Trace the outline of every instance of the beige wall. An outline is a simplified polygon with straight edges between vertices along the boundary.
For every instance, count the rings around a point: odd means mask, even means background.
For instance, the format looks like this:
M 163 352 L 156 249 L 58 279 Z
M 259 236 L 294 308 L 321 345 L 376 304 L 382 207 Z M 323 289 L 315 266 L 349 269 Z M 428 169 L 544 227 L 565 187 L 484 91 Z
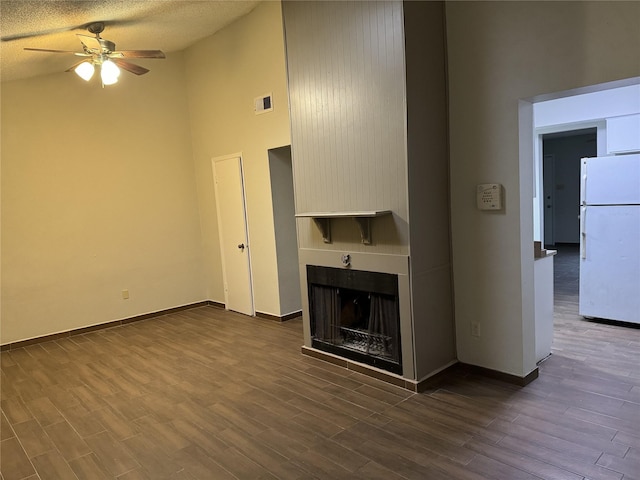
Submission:
M 198 198 L 203 239 L 207 297 L 216 301 L 224 302 L 224 295 L 211 163 L 212 158 L 230 154 L 242 153 L 244 165 L 249 237 L 253 277 L 255 309 L 259 312 L 275 315 L 290 313 L 282 311 L 279 300 L 277 263 L 268 156 L 268 149 L 288 145 L 290 141 L 281 10 L 280 2 L 264 2 L 249 14 L 213 36 L 200 42 L 185 52 L 189 103 Z M 274 111 L 256 116 L 253 109 L 253 98 L 272 92 Z
M 240 151 L 244 158 L 256 310 L 280 316 L 279 293 L 267 149 L 290 144 L 281 12 L 279 2 L 266 2 L 248 15 L 185 52 L 169 54 L 167 60 L 145 62 L 152 72 L 140 78 L 125 73 L 117 85 L 103 89 L 96 83 L 87 84 L 67 73 L 2 84 L 2 315 L 0 344 L 93 325 L 208 299 L 224 301 L 211 167 L 211 158 Z M 257 116 L 253 113 L 253 97 L 272 92 L 275 112 Z M 124 288 L 131 292 L 128 300 L 121 299 Z
M 453 251 L 458 356 L 461 361 L 517 375 L 525 375 L 535 367 L 533 317 L 533 281 L 532 226 L 533 171 L 531 105 L 522 104 L 523 123 L 527 125 L 522 150 L 519 143 L 519 100 L 541 95 L 640 75 L 640 2 L 448 2 L 446 12 L 448 45 L 451 188 Z M 479 212 L 475 206 L 475 185 L 490 182 L 503 183 L 506 194 L 505 210 L 501 212 Z M 470 321 L 480 321 L 481 338 L 471 337 Z
M 2 84 L 2 128 L 1 132 L 2 178 L 2 307 L 1 344 L 138 315 L 207 299 L 203 279 L 200 231 L 186 96 L 183 60 L 181 54 L 170 54 L 166 60 L 145 62 L 152 72 L 140 78 L 124 72 L 118 85 L 102 89 L 97 81 L 87 84 L 72 74 L 59 74 Z M 121 290 L 129 289 L 130 299 L 122 300 Z

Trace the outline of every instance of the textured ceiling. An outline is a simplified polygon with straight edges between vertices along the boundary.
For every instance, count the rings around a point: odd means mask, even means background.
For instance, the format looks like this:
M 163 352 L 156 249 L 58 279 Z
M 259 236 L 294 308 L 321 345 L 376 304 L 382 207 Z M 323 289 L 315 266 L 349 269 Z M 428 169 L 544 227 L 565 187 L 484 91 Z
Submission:
M 7 81 L 60 72 L 77 62 L 77 57 L 70 54 L 25 51 L 23 47 L 81 51 L 81 45 L 75 34 L 92 35 L 84 29 L 88 23 L 102 21 L 106 25 L 101 37 L 115 43 L 118 50 L 160 49 L 167 53 L 181 50 L 210 35 L 252 10 L 260 1 L 230 0 L 226 1 L 210 0 L 87 0 L 0 0 L 0 80 Z M 152 69 L 154 60 L 135 60 L 142 65 Z

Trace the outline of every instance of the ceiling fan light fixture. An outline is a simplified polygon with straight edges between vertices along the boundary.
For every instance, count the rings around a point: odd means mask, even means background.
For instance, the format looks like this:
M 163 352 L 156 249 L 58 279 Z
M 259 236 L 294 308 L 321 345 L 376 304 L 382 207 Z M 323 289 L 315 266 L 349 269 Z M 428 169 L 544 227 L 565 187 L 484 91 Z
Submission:
M 115 63 L 109 60 L 105 60 L 101 66 L 101 77 L 103 85 L 111 85 L 116 83 L 120 74 L 120 70 Z
M 86 81 L 89 81 L 92 77 L 94 73 L 95 69 L 94 65 L 90 62 L 86 61 L 88 62 L 83 62 L 77 66 L 74 70 L 76 74 Z
M 121 69 L 139 76 L 148 73 L 149 69 L 130 62 L 129 59 L 137 58 L 152 59 L 163 59 L 167 56 L 160 50 L 117 50 L 114 42 L 101 38 L 100 34 L 104 29 L 104 22 L 96 22 L 85 26 L 94 36 L 79 34 L 77 36 L 82 46 L 82 53 L 69 50 L 61 50 L 24 47 L 28 51 L 36 51 L 54 53 L 72 54 L 85 58 L 68 68 L 66 72 L 75 71 L 77 75 L 87 82 L 93 77 L 97 66 L 99 69 L 103 87 L 117 83 Z M 37 36 L 30 34 L 26 36 Z

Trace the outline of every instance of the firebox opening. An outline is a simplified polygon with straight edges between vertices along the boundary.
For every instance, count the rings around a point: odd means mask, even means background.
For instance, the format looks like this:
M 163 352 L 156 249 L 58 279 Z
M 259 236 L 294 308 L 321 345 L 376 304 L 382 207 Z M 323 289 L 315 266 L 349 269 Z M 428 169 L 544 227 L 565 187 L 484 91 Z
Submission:
M 399 319 L 398 292 L 398 281 L 396 275 L 316 266 L 307 266 L 307 276 L 312 344 L 314 348 L 377 367 L 395 373 L 402 374 Z

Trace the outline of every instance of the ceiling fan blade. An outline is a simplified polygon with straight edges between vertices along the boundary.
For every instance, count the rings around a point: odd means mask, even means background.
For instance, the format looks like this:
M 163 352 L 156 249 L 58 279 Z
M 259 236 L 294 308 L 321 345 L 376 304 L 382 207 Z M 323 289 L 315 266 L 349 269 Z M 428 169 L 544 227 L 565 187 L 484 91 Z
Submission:
M 76 67 L 77 67 L 81 64 L 87 62 L 87 60 L 83 60 L 81 61 L 76 63 L 70 67 L 66 70 L 65 71 L 65 72 L 69 72 L 74 71 Z
M 116 58 L 112 58 L 111 61 L 121 68 L 134 74 L 138 75 L 142 75 L 150 71 L 143 67 L 123 60 Z
M 34 48 L 25 47 L 24 50 L 33 51 L 43 52 L 54 53 L 69 53 L 73 54 L 77 56 L 90 56 L 90 55 L 83 52 L 78 52 L 63 50 L 48 49 Z
M 119 51 L 115 51 L 110 54 L 110 56 L 122 58 L 157 58 L 161 59 L 166 58 L 165 54 L 160 50 L 123 50 Z
M 87 49 L 91 50 L 95 50 L 98 52 L 102 52 L 102 46 L 99 41 L 95 36 L 90 36 L 82 34 L 76 34 L 80 41 Z

